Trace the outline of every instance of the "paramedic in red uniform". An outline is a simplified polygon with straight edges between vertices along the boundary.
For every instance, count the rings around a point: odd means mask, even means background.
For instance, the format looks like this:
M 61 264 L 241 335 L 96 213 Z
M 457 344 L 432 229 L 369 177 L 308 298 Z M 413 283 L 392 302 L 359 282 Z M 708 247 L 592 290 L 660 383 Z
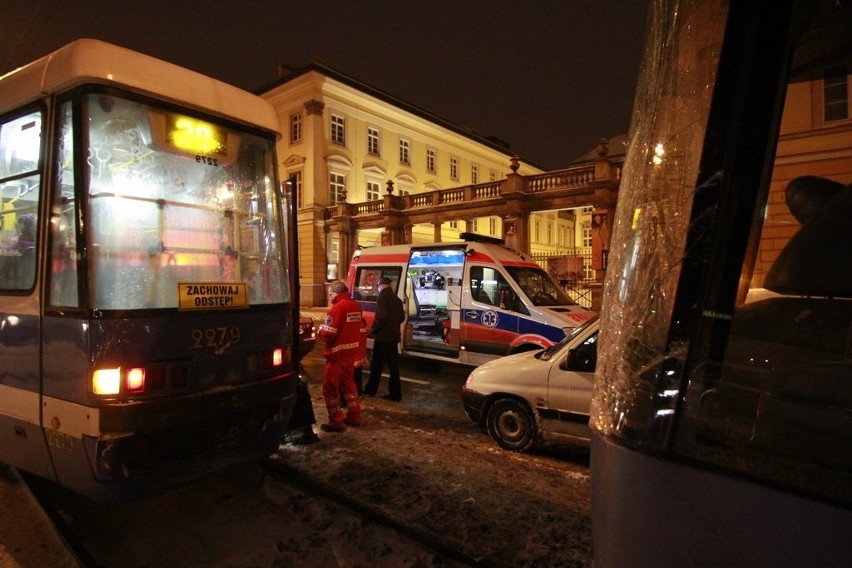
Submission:
M 323 323 L 319 328 L 318 334 L 325 344 L 323 352 L 326 362 L 322 384 L 323 395 L 328 413 L 328 423 L 320 426 L 322 430 L 328 432 L 343 432 L 346 424 L 359 427 L 361 418 L 361 408 L 358 393 L 354 380 L 355 364 L 363 357 L 361 344 L 363 334 L 362 311 L 359 305 L 350 297 L 346 284 L 340 280 L 330 283 L 329 292 L 331 306 Z M 341 389 L 344 394 L 347 408 L 347 413 L 345 418 L 341 408 L 340 397 Z

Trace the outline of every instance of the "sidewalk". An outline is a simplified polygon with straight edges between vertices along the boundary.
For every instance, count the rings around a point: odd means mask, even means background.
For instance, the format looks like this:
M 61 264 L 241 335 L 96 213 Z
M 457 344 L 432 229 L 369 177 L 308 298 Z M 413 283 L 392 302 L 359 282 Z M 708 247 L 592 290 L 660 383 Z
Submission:
M 75 568 L 78 564 L 33 496 L 15 471 L 4 464 L 0 480 L 0 566 L 9 567 L 33 568 L 38 567 Z
M 317 325 L 323 321 L 330 307 L 301 307 L 300 312 L 302 315 L 311 317 Z

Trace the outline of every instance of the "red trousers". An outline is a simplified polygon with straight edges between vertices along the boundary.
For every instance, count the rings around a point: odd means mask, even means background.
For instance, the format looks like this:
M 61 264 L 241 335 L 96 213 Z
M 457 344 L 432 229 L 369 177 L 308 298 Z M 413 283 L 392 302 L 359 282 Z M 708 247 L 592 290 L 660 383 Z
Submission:
M 347 413 L 346 418 L 351 422 L 360 422 L 361 408 L 357 388 L 354 381 L 354 363 L 348 363 L 335 360 L 327 360 L 322 383 L 322 391 L 328 413 L 329 424 L 335 426 L 342 426 L 344 418 L 340 402 L 340 396 L 341 388 L 344 393 L 347 406 Z

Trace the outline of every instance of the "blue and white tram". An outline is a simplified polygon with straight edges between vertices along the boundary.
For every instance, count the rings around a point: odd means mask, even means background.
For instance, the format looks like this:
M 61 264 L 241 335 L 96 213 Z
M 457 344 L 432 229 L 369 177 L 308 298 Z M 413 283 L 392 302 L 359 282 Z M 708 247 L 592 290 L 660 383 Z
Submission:
M 273 108 L 259 97 L 175 65 L 96 40 L 80 40 L 0 78 L 0 460 L 99 500 L 120 500 L 154 492 L 234 461 L 267 456 L 276 450 L 296 397 L 292 353 L 293 338 L 286 230 L 277 180 L 275 144 L 280 128 Z
M 619 195 L 604 292 L 595 390 L 592 407 L 592 513 L 595 566 L 836 566 L 848 564 L 852 529 L 852 123 L 852 3 L 842 0 L 652 0 L 644 61 L 635 100 L 634 117 Z

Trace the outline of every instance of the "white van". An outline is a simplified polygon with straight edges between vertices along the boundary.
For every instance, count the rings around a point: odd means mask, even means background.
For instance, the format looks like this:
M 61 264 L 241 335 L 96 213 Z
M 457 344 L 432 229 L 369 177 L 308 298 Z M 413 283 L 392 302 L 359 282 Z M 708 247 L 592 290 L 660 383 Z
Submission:
M 407 316 L 403 329 L 401 351 L 407 355 L 455 362 L 475 366 L 504 355 L 552 346 L 596 314 L 575 303 L 539 265 L 525 256 L 502 245 L 503 240 L 462 232 L 465 242 L 424 245 L 404 245 L 373 247 L 356 251 L 350 264 L 346 280 L 354 298 L 361 306 L 369 325 L 375 314 L 379 279 L 386 276 L 392 280 L 392 287 L 403 301 Z

